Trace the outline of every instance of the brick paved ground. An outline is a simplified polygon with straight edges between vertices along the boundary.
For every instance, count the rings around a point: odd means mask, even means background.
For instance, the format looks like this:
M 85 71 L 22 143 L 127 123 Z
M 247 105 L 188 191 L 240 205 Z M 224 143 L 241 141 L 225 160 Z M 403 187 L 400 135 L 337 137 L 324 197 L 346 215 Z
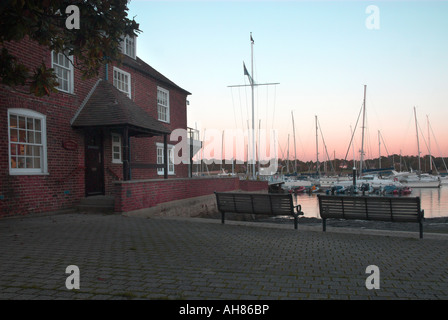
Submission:
M 62 214 L 42 217 L 0 220 L 0 299 L 253 299 L 448 299 L 448 240 L 446 236 L 432 237 L 428 234 L 420 241 L 417 232 L 402 236 L 388 234 L 352 233 L 348 230 L 340 229 L 324 233 L 319 229 L 299 225 L 299 230 L 294 230 L 292 225 L 264 225 L 259 223 L 239 224 L 228 222 L 224 225 L 212 220 L 190 219 L 134 218 L 118 215 Z M 365 283 L 367 278 L 366 269 L 368 265 L 377 265 L 380 271 L 380 289 L 367 290 Z M 80 271 L 80 289 L 68 290 L 65 284 L 68 275 L 65 271 L 68 265 L 77 265 Z

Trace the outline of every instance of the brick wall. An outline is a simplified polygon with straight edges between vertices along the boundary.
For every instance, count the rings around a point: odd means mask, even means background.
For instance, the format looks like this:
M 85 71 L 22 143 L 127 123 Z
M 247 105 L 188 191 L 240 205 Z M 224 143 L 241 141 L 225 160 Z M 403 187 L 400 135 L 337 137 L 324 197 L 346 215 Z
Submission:
M 62 92 L 52 93 L 50 97 L 37 97 L 25 93 L 29 88 L 11 88 L 0 84 L 0 216 L 21 215 L 56 210 L 73 206 L 84 196 L 84 138 L 81 132 L 71 129 L 70 122 L 80 104 L 96 80 L 82 80 L 79 72 L 75 69 L 74 79 L 75 83 L 75 92 L 71 94 Z M 46 123 L 48 174 L 44 175 L 10 175 L 9 173 L 7 113 L 9 108 L 21 108 L 36 111 L 46 116 Z M 12 42 L 4 44 L 18 59 L 26 64 L 31 69 L 43 62 L 51 68 L 51 54 L 49 50 L 26 39 L 20 42 Z M 63 146 L 63 141 L 72 140 L 77 144 L 77 150 L 66 150 Z
M 152 207 L 160 203 L 213 194 L 214 191 L 221 192 L 237 190 L 250 191 L 259 191 L 268 189 L 268 183 L 265 181 L 251 181 L 239 180 L 239 178 L 231 177 L 207 178 L 170 179 L 166 180 L 161 179 L 133 181 L 119 181 L 115 182 L 115 212 L 127 212 Z
M 0 122 L 0 147 L 1 151 L 0 160 L 0 215 L 21 214 L 55 210 L 73 205 L 84 195 L 84 142 L 82 133 L 73 130 L 69 125 L 71 110 L 67 106 L 10 94 L 5 90 L 0 90 L 0 103 L 1 107 Z M 9 175 L 7 112 L 8 108 L 22 108 L 36 111 L 46 116 L 47 155 L 48 171 L 46 175 Z M 76 150 L 67 150 L 63 148 L 63 141 L 72 140 L 78 146 Z
M 268 182 L 266 181 L 260 181 L 244 180 L 240 180 L 239 182 L 239 186 L 241 190 L 251 192 L 259 191 L 268 190 Z

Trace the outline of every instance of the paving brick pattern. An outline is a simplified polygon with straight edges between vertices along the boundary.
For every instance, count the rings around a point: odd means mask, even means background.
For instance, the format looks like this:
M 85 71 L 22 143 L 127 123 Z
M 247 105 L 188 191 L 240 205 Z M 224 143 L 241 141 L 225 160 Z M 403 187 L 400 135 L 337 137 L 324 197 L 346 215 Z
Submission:
M 65 214 L 32 218 L 0 220 L 0 299 L 176 299 L 391 299 L 448 299 L 448 238 L 435 239 L 368 234 L 361 234 L 303 229 L 293 230 L 292 225 L 269 227 L 256 222 L 248 225 L 221 224 L 217 221 L 205 222 L 193 219 L 132 218 L 119 215 Z M 80 289 L 67 290 L 65 283 L 68 276 L 65 271 L 68 265 L 77 265 L 80 271 Z M 375 264 L 380 270 L 380 288 L 368 290 L 366 286 L 366 267 Z

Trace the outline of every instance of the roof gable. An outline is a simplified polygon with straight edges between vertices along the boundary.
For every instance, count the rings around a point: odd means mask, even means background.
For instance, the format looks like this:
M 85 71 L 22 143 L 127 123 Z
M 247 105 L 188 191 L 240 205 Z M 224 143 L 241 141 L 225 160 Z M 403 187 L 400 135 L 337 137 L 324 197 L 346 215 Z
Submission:
M 166 128 L 163 124 L 156 120 L 140 107 L 106 80 L 99 80 L 81 108 L 71 123 L 73 127 L 112 126 L 130 125 L 156 134 L 169 134 L 170 130 Z

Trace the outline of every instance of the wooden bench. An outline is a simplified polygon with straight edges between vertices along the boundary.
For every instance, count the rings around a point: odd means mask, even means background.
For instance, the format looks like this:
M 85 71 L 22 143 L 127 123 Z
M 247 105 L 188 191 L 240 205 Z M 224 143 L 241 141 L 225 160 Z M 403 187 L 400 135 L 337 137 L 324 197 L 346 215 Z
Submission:
M 225 220 L 225 213 L 245 213 L 259 215 L 257 214 L 274 216 L 281 215 L 286 215 L 294 217 L 294 228 L 297 229 L 299 215 L 303 215 L 300 204 L 294 206 L 292 194 L 278 194 L 246 193 L 215 192 L 218 210 L 220 211 L 223 225 Z
M 330 218 L 343 219 L 351 219 L 398 222 L 414 222 L 419 223 L 420 234 L 420 238 L 423 238 L 423 230 L 424 210 L 421 210 L 421 203 L 419 197 L 390 197 L 368 196 L 319 195 L 318 195 L 320 216 L 322 217 L 323 231 L 326 231 L 326 219 Z

